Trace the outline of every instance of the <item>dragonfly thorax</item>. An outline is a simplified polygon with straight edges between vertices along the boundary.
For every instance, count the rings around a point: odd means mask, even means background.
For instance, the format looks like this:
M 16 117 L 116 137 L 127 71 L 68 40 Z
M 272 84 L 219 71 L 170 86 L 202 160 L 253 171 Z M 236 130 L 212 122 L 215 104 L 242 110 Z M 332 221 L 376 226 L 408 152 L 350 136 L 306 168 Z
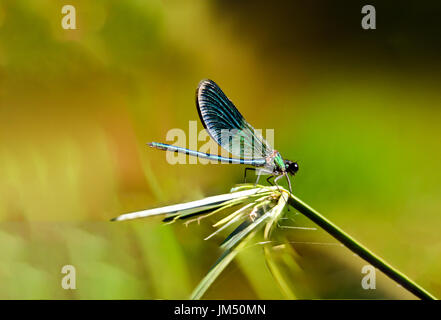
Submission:
M 276 171 L 285 172 L 286 170 L 285 164 L 283 159 L 279 152 L 275 151 L 274 152 L 274 156 L 273 160 L 274 164 L 274 170 Z
M 289 160 L 284 160 L 281 155 L 280 153 L 275 150 L 274 150 L 273 154 L 267 159 L 268 163 L 268 166 L 270 166 L 273 173 L 278 175 L 283 174 L 290 173 L 288 174 L 294 175 L 298 171 L 299 167 L 297 163 Z

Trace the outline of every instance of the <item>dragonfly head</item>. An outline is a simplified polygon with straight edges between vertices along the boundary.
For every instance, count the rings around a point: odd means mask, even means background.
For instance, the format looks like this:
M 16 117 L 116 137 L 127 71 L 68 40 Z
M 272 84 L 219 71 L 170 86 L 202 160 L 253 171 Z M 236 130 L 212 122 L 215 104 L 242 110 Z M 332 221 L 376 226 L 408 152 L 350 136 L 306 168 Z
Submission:
M 292 175 L 295 175 L 299 169 L 299 167 L 297 163 L 289 160 L 285 160 L 284 163 L 285 163 L 286 171 Z

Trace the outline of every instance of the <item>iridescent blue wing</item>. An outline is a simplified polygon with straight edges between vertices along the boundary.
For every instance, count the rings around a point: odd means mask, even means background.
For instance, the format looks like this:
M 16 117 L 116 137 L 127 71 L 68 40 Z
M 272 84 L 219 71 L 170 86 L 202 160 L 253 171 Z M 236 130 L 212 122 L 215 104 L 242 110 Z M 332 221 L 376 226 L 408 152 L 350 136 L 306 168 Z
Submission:
M 209 134 L 221 147 L 237 157 L 244 159 L 264 159 L 272 154 L 273 148 L 263 138 L 244 118 L 215 82 L 211 80 L 202 80 L 199 85 L 196 94 L 196 102 L 198 111 L 202 124 Z

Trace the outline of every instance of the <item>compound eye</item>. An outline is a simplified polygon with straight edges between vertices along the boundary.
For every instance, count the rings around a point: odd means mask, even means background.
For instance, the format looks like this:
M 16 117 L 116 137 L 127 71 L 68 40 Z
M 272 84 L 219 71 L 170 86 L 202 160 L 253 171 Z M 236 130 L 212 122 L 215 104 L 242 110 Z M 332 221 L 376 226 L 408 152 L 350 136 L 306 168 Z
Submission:
M 298 171 L 299 167 L 297 163 L 295 162 L 291 162 L 293 163 L 290 163 L 288 170 L 293 174 L 294 174 Z

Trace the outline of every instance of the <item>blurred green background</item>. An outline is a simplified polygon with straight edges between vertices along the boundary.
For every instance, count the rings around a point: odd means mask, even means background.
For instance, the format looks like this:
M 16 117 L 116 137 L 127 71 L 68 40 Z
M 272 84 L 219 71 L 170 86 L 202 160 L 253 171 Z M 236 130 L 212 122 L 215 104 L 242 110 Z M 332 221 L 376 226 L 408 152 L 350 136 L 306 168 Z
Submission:
M 255 128 L 274 128 L 275 146 L 285 158 L 299 161 L 300 171 L 293 181 L 295 194 L 434 294 L 441 298 L 441 125 L 441 34 L 440 27 L 441 3 L 433 1 L 383 3 L 371 0 L 377 11 L 377 30 L 363 30 L 360 26 L 362 1 L 273 2 L 259 1 L 98 0 L 94 1 L 0 0 L 0 299 L 186 299 L 220 254 L 218 246 L 223 238 L 202 239 L 214 230 L 209 223 L 189 225 L 162 225 L 159 218 L 112 224 L 109 219 L 123 213 L 224 193 L 243 178 L 243 167 L 231 165 L 168 165 L 164 153 L 146 147 L 148 141 L 165 141 L 166 132 L 173 127 L 188 130 L 188 120 L 199 121 L 193 96 L 198 82 L 205 77 L 216 81 Z M 339 245 L 322 231 L 290 230 L 300 269 L 292 270 L 292 282 L 300 298 L 415 298 L 379 273 L 376 290 L 363 290 L 360 284 L 366 263 Z M 236 298 L 279 299 L 284 298 L 268 272 L 260 246 L 245 249 L 214 284 L 205 297 L 215 299 Z M 77 290 L 66 290 L 61 288 L 61 267 L 68 264 L 77 267 Z M 61 29 L 61 7 L 67 3 L 76 7 L 77 30 Z M 296 222 L 300 226 L 312 225 L 300 217 Z

